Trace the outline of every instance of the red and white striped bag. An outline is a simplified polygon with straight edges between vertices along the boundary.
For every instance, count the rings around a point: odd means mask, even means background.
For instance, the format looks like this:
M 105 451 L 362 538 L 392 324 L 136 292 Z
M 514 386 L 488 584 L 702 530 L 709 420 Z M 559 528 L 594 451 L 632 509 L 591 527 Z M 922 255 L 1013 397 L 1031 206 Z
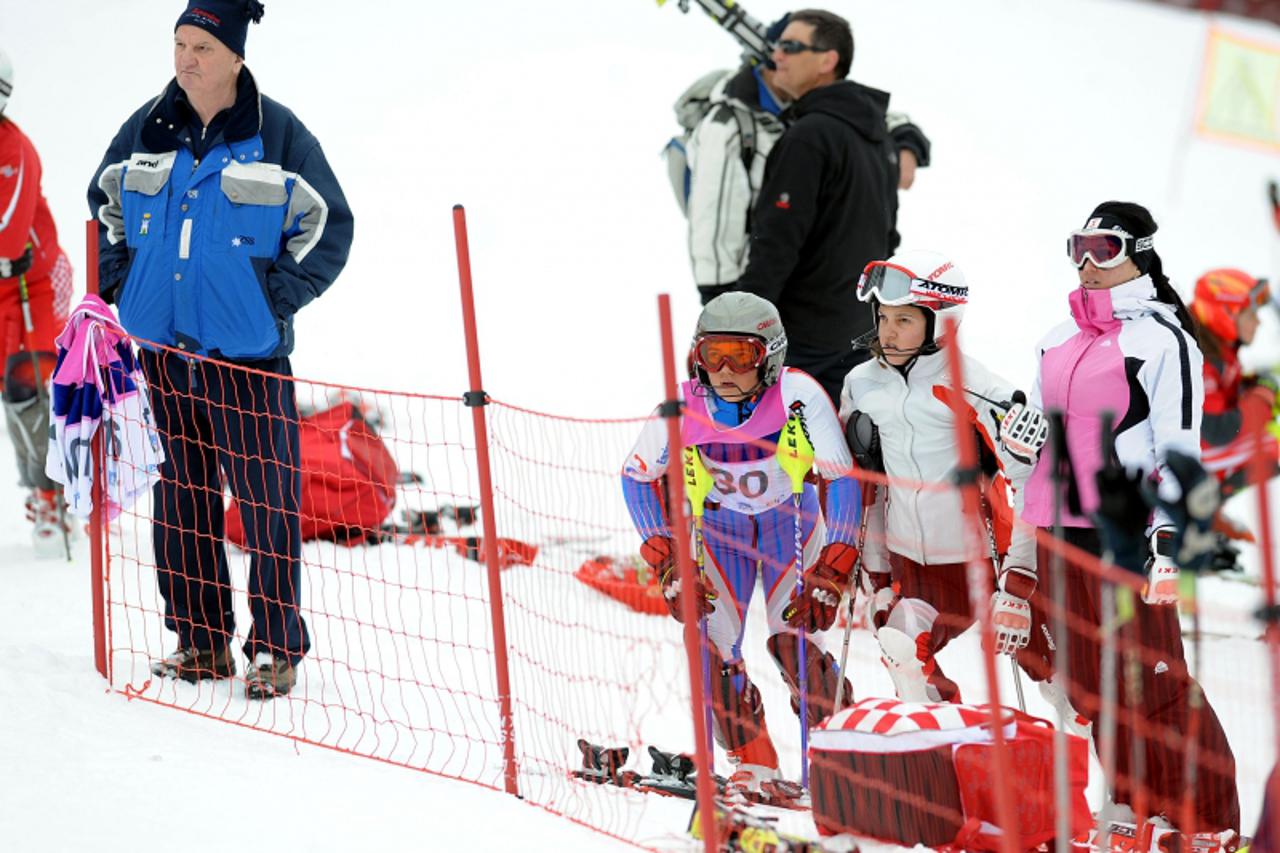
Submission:
M 810 778 L 814 821 L 822 835 L 852 833 L 905 845 L 974 850 L 999 850 L 1002 832 L 997 819 L 994 747 L 989 708 L 952 704 L 906 703 L 891 699 L 866 699 L 832 716 L 810 734 Z M 1001 710 L 1011 772 L 1010 788 L 1013 793 L 1022 848 L 1032 848 L 1054 837 L 1053 725 L 1008 708 Z M 1084 795 L 1087 782 L 1088 748 L 1085 739 L 1068 734 L 1069 776 L 1072 836 L 1088 829 L 1092 820 Z

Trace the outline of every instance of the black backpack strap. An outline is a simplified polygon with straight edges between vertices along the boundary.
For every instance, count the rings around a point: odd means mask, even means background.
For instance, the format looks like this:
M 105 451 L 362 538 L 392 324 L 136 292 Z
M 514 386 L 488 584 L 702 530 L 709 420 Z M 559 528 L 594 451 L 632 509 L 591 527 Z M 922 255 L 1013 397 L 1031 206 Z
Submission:
M 755 120 L 749 111 L 736 106 L 731 108 L 738 125 L 741 142 L 741 157 L 748 174 L 748 179 L 750 182 L 750 174 L 756 148 L 756 135 Z

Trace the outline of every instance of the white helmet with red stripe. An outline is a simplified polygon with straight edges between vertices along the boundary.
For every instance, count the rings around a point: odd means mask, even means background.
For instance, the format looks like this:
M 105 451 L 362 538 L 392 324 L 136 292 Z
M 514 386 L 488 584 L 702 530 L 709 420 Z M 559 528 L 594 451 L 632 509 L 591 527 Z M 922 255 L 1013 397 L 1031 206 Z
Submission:
M 962 271 L 949 257 L 937 252 L 913 249 L 900 252 L 885 261 L 873 261 L 866 266 L 858 285 L 857 297 L 866 303 L 890 305 L 913 305 L 925 310 L 928 327 L 926 342 L 919 353 L 926 354 L 937 350 L 937 321 L 941 316 L 952 317 L 958 326 L 963 317 L 969 296 L 969 287 Z

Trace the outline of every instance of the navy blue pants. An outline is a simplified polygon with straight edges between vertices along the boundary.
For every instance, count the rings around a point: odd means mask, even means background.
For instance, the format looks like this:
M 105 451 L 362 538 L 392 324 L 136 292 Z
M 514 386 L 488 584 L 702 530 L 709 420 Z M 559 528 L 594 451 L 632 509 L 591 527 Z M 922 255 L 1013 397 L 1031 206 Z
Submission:
M 153 537 L 159 589 L 165 603 L 165 625 L 177 634 L 180 648 L 218 649 L 228 644 L 235 629 L 231 585 L 224 543 L 224 477 L 240 507 L 250 559 L 248 595 L 253 624 L 243 650 L 248 659 L 263 651 L 297 664 L 310 648 L 309 636 L 300 612 L 299 434 L 291 366 L 287 357 L 242 364 L 274 375 L 267 376 L 211 362 L 189 360 L 176 355 L 143 351 L 141 363 L 151 388 L 151 404 L 167 458 L 161 468 L 162 480 L 154 486 Z

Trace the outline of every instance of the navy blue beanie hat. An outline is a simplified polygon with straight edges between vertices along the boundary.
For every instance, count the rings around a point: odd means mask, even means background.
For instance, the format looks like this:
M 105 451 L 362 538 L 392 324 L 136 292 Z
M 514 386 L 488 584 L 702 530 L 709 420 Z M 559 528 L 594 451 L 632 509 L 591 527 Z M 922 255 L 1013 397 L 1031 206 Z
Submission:
M 208 32 L 241 58 L 245 57 L 245 44 L 249 22 L 260 22 L 264 12 L 264 5 L 256 0 L 189 0 L 187 7 L 175 24 L 175 30 L 182 25 L 195 26 Z

